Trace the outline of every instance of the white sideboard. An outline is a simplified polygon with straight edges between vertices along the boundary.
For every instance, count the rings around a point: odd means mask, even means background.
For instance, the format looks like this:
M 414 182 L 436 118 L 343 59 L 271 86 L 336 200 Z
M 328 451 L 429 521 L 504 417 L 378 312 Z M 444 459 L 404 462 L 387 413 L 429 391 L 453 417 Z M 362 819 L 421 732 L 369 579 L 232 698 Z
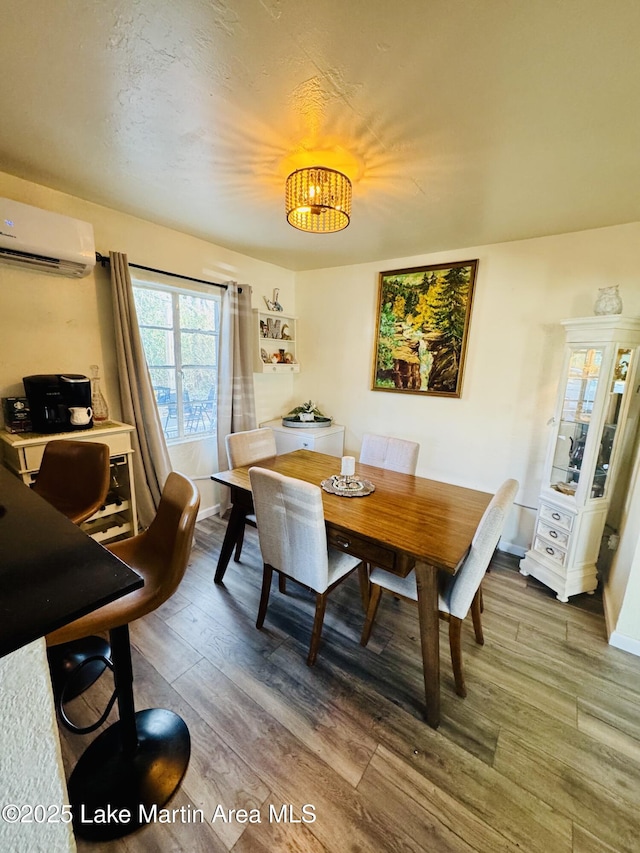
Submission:
M 260 426 L 270 428 L 274 431 L 278 455 L 301 449 L 306 449 L 339 457 L 343 456 L 345 426 L 334 424 L 328 427 L 297 428 L 283 426 L 281 419 L 275 419 L 261 424 Z
M 70 439 L 105 443 L 110 447 L 111 485 L 105 506 L 80 526 L 98 542 L 108 542 L 134 535 L 138 533 L 135 493 L 131 460 L 133 452 L 131 441 L 132 426 L 114 421 L 91 427 L 91 429 L 45 435 L 33 433 L 11 433 L 0 429 L 0 443 L 4 464 L 28 485 L 33 483 L 39 470 L 45 447 L 48 442 L 57 439 Z

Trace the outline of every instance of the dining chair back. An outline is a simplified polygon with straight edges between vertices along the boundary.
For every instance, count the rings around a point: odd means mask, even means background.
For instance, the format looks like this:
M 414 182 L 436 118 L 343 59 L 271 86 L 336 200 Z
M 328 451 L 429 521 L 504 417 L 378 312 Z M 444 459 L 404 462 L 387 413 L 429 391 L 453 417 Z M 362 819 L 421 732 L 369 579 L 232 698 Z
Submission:
M 359 460 L 361 464 L 369 465 L 411 475 L 415 475 L 420 444 L 412 441 L 387 436 L 365 433 L 362 442 Z M 370 575 L 372 568 L 369 563 L 363 563 L 359 570 L 359 578 L 361 595 L 365 611 L 369 604 L 371 592 L 370 581 Z
M 225 441 L 229 469 L 252 465 L 270 457 L 276 456 L 277 452 L 274 432 L 269 428 L 260 428 L 252 430 L 238 432 L 227 435 Z M 234 561 L 239 562 L 243 545 L 245 525 L 256 527 L 256 518 L 255 513 L 249 513 L 245 518 L 245 523 L 240 529 L 240 533 L 235 546 Z
M 225 441 L 229 467 L 231 469 L 253 464 L 267 458 L 275 456 L 277 452 L 274 432 L 268 427 L 233 433 L 226 436 Z
M 359 460 L 361 464 L 370 465 L 411 475 L 415 475 L 420 444 L 412 441 L 374 434 L 364 434 L 362 442 Z
M 110 452 L 107 444 L 81 440 L 56 439 L 48 442 L 45 447 L 40 468 L 33 486 L 33 491 L 42 497 L 77 525 L 88 519 L 105 503 L 110 483 Z
M 442 572 L 440 578 L 438 608 L 440 617 L 449 622 L 449 640 L 456 691 L 462 697 L 466 696 L 461 653 L 461 628 L 463 620 L 471 610 L 476 640 L 480 644 L 484 643 L 481 620 L 482 599 L 481 584 L 503 530 L 506 519 L 518 489 L 518 481 L 510 478 L 500 486 L 487 507 L 478 525 L 465 561 L 454 576 Z M 361 640 L 362 645 L 367 645 L 383 589 L 416 602 L 418 598 L 415 571 L 402 578 L 376 567 L 370 573 L 370 594 L 369 605 Z
M 456 574 L 446 576 L 447 581 L 440 591 L 440 609 L 461 620 L 465 618 L 483 579 L 492 556 L 501 536 L 508 513 L 513 503 L 518 487 L 518 482 L 512 478 L 502 484 L 487 507 L 473 537 L 470 550 L 462 566 Z
M 327 594 L 360 564 L 360 560 L 328 546 L 324 517 L 321 488 L 312 484 L 257 467 L 251 467 L 249 473 L 258 529 L 258 534 L 263 561 L 263 583 L 259 611 L 256 626 L 261 629 L 266 615 L 273 571 L 277 571 L 316 592 L 316 609 L 307 664 L 311 666 L 316 660 L 321 634 Z

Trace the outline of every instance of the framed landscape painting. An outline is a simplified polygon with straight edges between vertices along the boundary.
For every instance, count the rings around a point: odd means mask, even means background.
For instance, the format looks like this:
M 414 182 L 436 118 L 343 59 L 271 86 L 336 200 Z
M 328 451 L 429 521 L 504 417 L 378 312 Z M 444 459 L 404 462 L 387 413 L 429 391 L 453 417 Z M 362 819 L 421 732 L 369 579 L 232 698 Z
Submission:
M 372 389 L 376 390 L 441 396 L 460 397 L 473 294 L 478 261 L 471 260 L 383 272 L 379 276 L 379 290 Z

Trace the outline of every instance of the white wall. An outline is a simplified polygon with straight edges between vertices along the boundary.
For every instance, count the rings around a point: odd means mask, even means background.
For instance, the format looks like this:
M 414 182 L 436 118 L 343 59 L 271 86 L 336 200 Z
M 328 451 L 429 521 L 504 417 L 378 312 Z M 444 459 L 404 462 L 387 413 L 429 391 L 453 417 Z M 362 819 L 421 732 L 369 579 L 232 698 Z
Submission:
M 113 417 L 120 417 L 109 276 L 109 271 L 97 266 L 92 276 L 77 280 L 0 265 L 0 396 L 23 395 L 22 376 L 31 374 L 68 371 L 89 374 L 89 364 L 100 364 L 105 394 Z M 295 311 L 294 276 L 291 272 L 189 236 L 0 172 L 0 195 L 90 222 L 94 228 L 97 250 L 106 255 L 111 250 L 125 252 L 131 262 L 212 281 L 235 280 L 252 285 L 254 307 L 264 307 L 263 297 L 272 295 L 274 287 L 280 287 L 280 301 L 288 311 Z M 171 451 L 174 468 L 199 479 L 203 511 L 217 502 L 214 486 L 207 476 L 216 468 L 214 441 L 173 445 Z M 289 410 L 293 404 L 293 377 L 256 376 L 257 421 L 267 420 Z
M 297 273 L 296 282 L 301 361 L 305 368 L 294 381 L 297 400 L 313 399 L 346 428 L 346 447 L 357 454 L 363 432 L 372 431 L 420 441 L 418 474 L 490 491 L 508 477 L 516 477 L 522 485 L 503 542 L 517 550 L 529 546 L 550 430 L 547 421 L 553 416 L 564 341 L 561 319 L 591 315 L 598 288 L 618 283 L 626 315 L 640 316 L 640 222 L 622 226 L 365 264 Z M 375 321 L 379 271 L 476 258 L 479 262 L 461 400 L 371 390 Z M 615 592 L 621 606 L 625 590 Z M 640 621 L 635 633 L 640 638 Z
M 640 602 L 640 452 L 638 452 L 631 477 L 629 492 L 622 510 L 621 530 L 622 534 L 619 547 L 614 556 L 609 574 L 607 596 L 605 600 L 607 624 L 611 644 L 640 655 L 640 631 L 638 626 Z
M 0 721 L 0 805 L 62 806 L 68 802 L 45 649 L 44 640 L 38 640 L 0 659 Z M 71 824 L 62 822 L 60 813 L 48 812 L 50 822 L 12 823 L 0 819 L 0 849 L 14 853 L 31 853 L 38 851 L 60 853 L 76 850 Z

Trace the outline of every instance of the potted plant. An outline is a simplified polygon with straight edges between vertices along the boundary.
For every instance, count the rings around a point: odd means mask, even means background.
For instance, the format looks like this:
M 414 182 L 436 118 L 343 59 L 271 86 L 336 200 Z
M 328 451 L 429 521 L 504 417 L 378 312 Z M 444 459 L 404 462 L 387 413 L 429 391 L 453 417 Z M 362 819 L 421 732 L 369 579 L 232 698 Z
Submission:
M 301 405 L 296 407 L 283 417 L 282 421 L 284 426 L 331 426 L 332 418 L 324 415 L 313 401 L 309 400 Z

